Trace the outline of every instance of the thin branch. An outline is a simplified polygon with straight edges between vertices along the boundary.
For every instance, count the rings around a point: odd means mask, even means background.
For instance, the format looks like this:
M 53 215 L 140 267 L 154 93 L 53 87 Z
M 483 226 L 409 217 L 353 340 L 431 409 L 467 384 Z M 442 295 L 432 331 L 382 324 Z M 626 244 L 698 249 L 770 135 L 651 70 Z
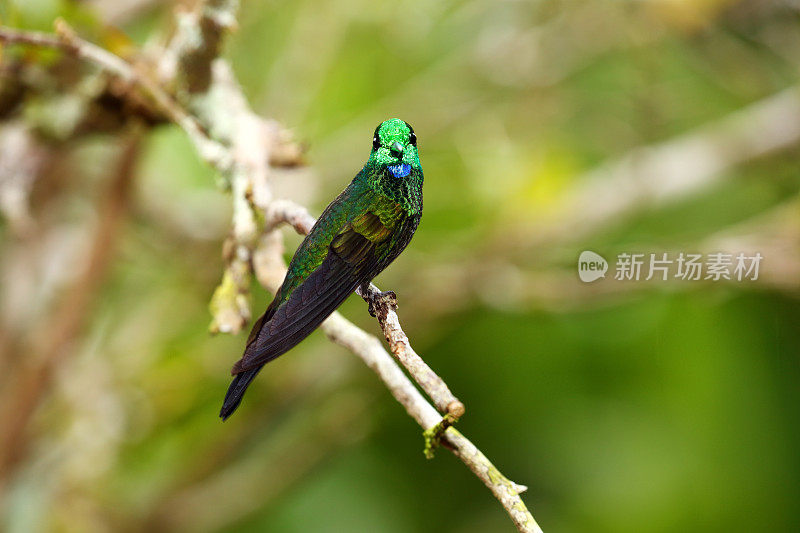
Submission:
M 442 419 L 434 407 L 426 401 L 386 351 L 376 337 L 368 334 L 336 312 L 320 326 L 329 339 L 355 353 L 372 369 L 376 372 L 395 398 L 424 429 L 434 428 Z M 449 449 L 490 489 L 509 515 L 520 532 L 538 532 L 542 531 L 520 497 L 526 488 L 507 479 L 475 445 L 454 428 L 450 427 L 446 429 L 442 438 Z
M 437 406 L 442 405 L 441 411 L 447 414 L 443 418 L 423 396 L 398 366 L 376 337 L 365 332 L 336 311 L 320 327 L 329 339 L 354 353 L 379 376 L 394 397 L 425 431 L 440 427 L 444 432 L 438 438 L 481 479 L 501 503 L 520 531 L 527 532 L 542 532 L 540 528 L 520 497 L 526 488 L 507 479 L 476 446 L 454 428 L 449 427 L 450 409 L 463 414 L 463 404 L 453 397 L 442 380 L 423 362 L 425 370 L 420 374 L 420 365 L 410 364 L 405 367 L 420 385 L 427 383 L 432 390 L 428 395 L 435 395 Z M 260 283 L 274 291 L 285 277 L 285 267 L 280 257 L 282 249 L 274 240 L 264 241 L 254 257 L 264 259 L 254 262 L 254 269 Z M 283 222 L 289 224 L 300 234 L 307 234 L 315 222 L 305 208 L 286 200 L 278 200 L 272 203 L 268 215 L 267 228 Z M 393 352 L 405 365 L 410 354 L 422 361 L 410 345 L 407 337 L 400 327 L 399 318 L 394 308 L 388 307 L 385 312 L 388 318 L 380 323 Z M 430 386 L 438 380 L 444 390 Z M 372 285 L 370 292 L 380 292 Z
M 57 48 L 85 59 L 109 72 L 135 84 L 154 99 L 165 114 L 184 129 L 203 159 L 230 181 L 234 198 L 234 226 L 233 237 L 236 254 L 243 254 L 249 260 L 256 242 L 266 247 L 265 253 L 253 255 L 268 258 L 262 262 L 254 261 L 258 278 L 266 287 L 277 288 L 286 273 L 280 255 L 282 247 L 275 225 L 278 215 L 285 214 L 284 220 L 303 234 L 309 230 L 314 221 L 305 210 L 292 210 L 290 202 L 272 202 L 265 178 L 269 168 L 269 145 L 263 137 L 244 139 L 254 131 L 240 128 L 250 120 L 264 121 L 250 111 L 227 65 L 219 59 L 211 59 L 212 69 L 219 73 L 220 84 L 212 82 L 208 87 L 201 119 L 210 136 L 198 124 L 196 119 L 184 111 L 177 102 L 157 85 L 133 70 L 126 62 L 104 50 L 78 38 L 62 21 L 57 26 L 58 36 L 0 28 L 0 42 L 25 44 Z M 352 351 L 377 373 L 393 395 L 425 431 L 438 426 L 444 430 L 443 417 L 425 399 L 378 340 L 342 317 L 339 313 L 334 313 L 320 326 L 328 338 Z M 467 439 L 453 428 L 445 428 L 441 439 L 487 486 L 504 507 L 520 532 L 541 532 L 519 495 L 525 488 L 510 481 Z M 439 378 L 431 379 L 427 365 L 409 364 L 409 371 L 423 372 L 419 380 L 445 412 L 463 413 L 463 406 L 452 395 Z M 386 310 L 394 315 L 387 338 L 395 349 L 409 358 L 419 357 L 411 348 L 393 309 Z M 273 219 L 265 225 L 268 230 L 260 239 L 252 239 L 253 206 L 259 206 Z M 243 147 L 257 145 L 263 143 L 259 158 L 248 157 Z M 244 217 L 246 231 L 237 231 L 237 216 Z M 212 100 L 215 87 L 225 88 Z M 235 2 L 227 2 L 227 7 L 235 6 Z
M 228 168 L 230 155 L 223 147 L 206 136 L 194 117 L 185 112 L 165 90 L 142 74 L 121 58 L 77 36 L 65 21 L 58 19 L 55 24 L 56 35 L 40 32 L 19 30 L 0 26 L 0 43 L 25 45 L 57 49 L 74 56 L 81 58 L 128 83 L 136 85 L 146 95 L 151 98 L 162 113 L 186 132 L 195 145 L 202 159 L 216 167 Z
M 365 301 L 369 302 L 379 323 L 392 352 L 420 386 L 433 401 L 439 412 L 450 416 L 448 424 L 456 421 L 464 414 L 465 410 L 464 404 L 454 396 L 445 383 L 412 348 L 408 337 L 402 329 L 396 310 L 397 305 L 392 292 L 392 298 L 388 299 L 383 298 L 383 294 L 374 284 L 370 284 L 366 289 L 360 287 L 357 292 Z
M 200 94 L 208 92 L 214 82 L 214 75 L 212 69 L 213 62 L 218 58 L 224 33 L 236 25 L 235 15 L 238 10 L 238 0 L 208 0 L 200 4 L 197 10 L 177 13 L 178 35 L 187 37 L 173 41 L 179 48 L 175 50 L 178 61 L 177 73 L 181 88 L 191 94 Z
M 487 487 L 501 503 L 520 532 L 535 532 L 542 533 L 542 531 L 520 497 L 521 494 L 527 490 L 526 486 L 517 484 L 506 478 L 476 446 L 453 427 L 446 429 L 444 436 L 446 442 L 457 457 L 462 460 Z
M 199 4 L 194 11 L 177 13 L 177 29 L 159 63 L 158 69 L 162 77 L 177 80 L 180 102 L 196 114 L 210 136 L 226 148 L 232 157 L 230 166 L 223 168 L 213 164 L 220 172 L 232 192 L 233 208 L 232 230 L 223 253 L 226 265 L 221 282 L 215 290 L 210 307 L 212 317 L 211 332 L 238 333 L 251 318 L 247 304 L 250 288 L 252 254 L 259 231 L 259 213 L 267 207 L 272 198 L 267 182 L 273 151 L 282 163 L 291 164 L 288 158 L 291 154 L 300 155 L 299 150 L 290 150 L 285 134 L 275 121 L 267 121 L 252 112 L 227 62 L 218 57 L 223 33 L 234 25 L 238 2 L 234 0 L 210 0 Z

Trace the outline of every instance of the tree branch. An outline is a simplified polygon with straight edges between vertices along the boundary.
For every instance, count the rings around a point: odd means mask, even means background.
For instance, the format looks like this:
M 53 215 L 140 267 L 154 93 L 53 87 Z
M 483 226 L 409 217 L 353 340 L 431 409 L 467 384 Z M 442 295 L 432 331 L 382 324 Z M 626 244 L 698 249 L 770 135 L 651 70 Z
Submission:
M 465 414 L 465 406 L 452 393 L 442 379 L 437 375 L 432 370 L 413 349 L 407 336 L 401 327 L 396 310 L 397 306 L 392 292 L 392 298 L 387 301 L 383 294 L 374 284 L 370 284 L 367 288 L 358 288 L 357 293 L 373 307 L 377 319 L 392 352 L 420 386 L 433 401 L 439 412 L 451 416 L 450 424 Z
M 62 21 L 57 26 L 58 36 L 0 28 L 0 42 L 35 45 L 60 49 L 89 61 L 110 73 L 137 85 L 152 98 L 169 118 L 184 129 L 203 160 L 219 171 L 231 185 L 234 205 L 234 225 L 231 241 L 237 260 L 249 262 L 252 258 L 260 283 L 273 290 L 280 284 L 285 274 L 281 253 L 282 245 L 276 226 L 285 221 L 301 233 L 308 233 L 314 220 L 303 208 L 294 208 L 290 202 L 272 200 L 266 179 L 270 164 L 269 149 L 272 144 L 266 134 L 265 121 L 251 112 L 228 67 L 222 60 L 208 57 L 212 71 L 212 80 L 205 89 L 193 94 L 191 98 L 204 98 L 202 113 L 199 122 L 158 85 L 137 73 L 122 59 L 77 37 Z M 320 326 L 328 338 L 353 352 L 375 371 L 398 401 L 423 429 L 440 428 L 442 442 L 474 472 L 502 504 L 520 532 L 541 532 L 519 495 L 526 488 L 510 481 L 465 437 L 453 428 L 421 394 L 375 337 L 366 333 L 336 312 Z M 447 417 L 460 416 L 465 409 L 444 384 L 411 348 L 394 309 L 387 306 L 384 319 L 379 321 L 392 350 Z M 265 212 L 265 230 L 258 239 L 254 233 L 255 205 Z M 201 11 L 220 4 L 235 10 L 235 2 L 210 2 L 201 6 Z M 178 52 L 178 68 L 185 68 L 192 62 L 181 61 Z M 256 158 L 245 147 L 259 148 Z
M 212 313 L 211 332 L 238 333 L 251 318 L 247 301 L 250 289 L 252 252 L 259 232 L 259 213 L 267 207 L 272 198 L 267 182 L 271 162 L 276 160 L 289 165 L 297 163 L 286 158 L 293 154 L 299 159 L 301 151 L 287 147 L 293 144 L 275 121 L 267 121 L 252 112 L 228 64 L 218 56 L 224 31 L 235 25 L 235 16 L 238 5 L 237 0 L 210 0 L 202 3 L 192 12 L 179 12 L 177 29 L 160 61 L 158 69 L 162 77 L 177 80 L 180 102 L 194 112 L 211 137 L 225 147 L 231 155 L 230 166 L 222 168 L 212 163 L 220 172 L 232 192 L 234 206 L 231 235 L 226 242 L 224 257 L 226 265 L 221 282 L 214 292 L 210 308 Z
M 445 384 L 414 351 L 400 325 L 395 308 L 389 306 L 378 314 L 386 317 L 379 322 L 394 354 L 445 415 L 441 416 L 433 406 L 427 402 L 386 351 L 377 338 L 365 332 L 336 311 L 320 327 L 330 340 L 353 352 L 378 375 L 395 398 L 425 431 L 441 429 L 434 434 L 483 481 L 501 503 L 521 532 L 541 532 L 540 528 L 520 497 L 526 488 L 507 479 L 476 446 L 454 428 L 448 427 L 453 417 L 457 418 L 465 413 L 463 404 L 454 397 Z M 254 269 L 260 283 L 271 290 L 276 290 L 285 275 L 285 267 L 281 258 L 282 247 L 272 239 L 264 239 L 255 256 Z M 276 200 L 268 208 L 266 227 L 272 228 L 281 223 L 287 223 L 302 235 L 307 234 L 315 221 L 305 208 L 286 200 Z M 366 297 L 380 291 L 372 284 Z
M 0 43 L 18 44 L 57 49 L 86 61 L 119 78 L 123 81 L 137 86 L 144 94 L 150 98 L 164 115 L 185 131 L 195 145 L 202 159 L 215 167 L 224 168 L 229 166 L 229 154 L 222 146 L 208 138 L 200 127 L 196 119 L 187 113 L 164 89 L 141 73 L 136 71 L 131 65 L 121 58 L 101 48 L 78 37 L 65 21 L 58 19 L 55 24 L 56 35 L 39 32 L 18 30 L 0 26 Z

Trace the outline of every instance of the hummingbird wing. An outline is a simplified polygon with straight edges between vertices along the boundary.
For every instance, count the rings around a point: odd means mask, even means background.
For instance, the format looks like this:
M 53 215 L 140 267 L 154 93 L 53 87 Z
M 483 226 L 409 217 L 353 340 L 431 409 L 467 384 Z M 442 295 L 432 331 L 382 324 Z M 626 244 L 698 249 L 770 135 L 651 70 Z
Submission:
M 329 243 L 323 261 L 299 283 L 286 277 L 292 292 L 284 299 L 276 298 L 252 329 L 243 357 L 233 366 L 232 373 L 237 374 L 258 368 L 294 347 L 314 330 L 360 285 L 369 281 L 388 265 L 407 245 L 419 222 L 419 217 L 406 215 L 399 205 L 381 196 L 377 202 L 366 202 L 371 207 L 349 217 Z M 292 262 L 296 263 L 299 255 L 302 261 L 304 241 Z

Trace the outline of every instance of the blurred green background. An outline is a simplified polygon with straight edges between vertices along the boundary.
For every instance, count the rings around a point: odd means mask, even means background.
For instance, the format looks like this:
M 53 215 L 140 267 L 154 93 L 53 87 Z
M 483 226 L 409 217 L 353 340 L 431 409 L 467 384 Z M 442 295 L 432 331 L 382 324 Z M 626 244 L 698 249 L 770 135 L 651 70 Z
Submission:
M 274 172 L 275 195 L 307 204 L 315 215 L 352 179 L 369 152 L 372 130 L 383 119 L 397 115 L 415 126 L 425 175 L 425 216 L 410 248 L 376 282 L 399 293 L 401 319 L 416 349 L 468 408 L 458 427 L 511 479 L 529 487 L 523 498 L 545 532 L 800 531 L 800 304 L 800 241 L 798 208 L 800 139 L 800 5 L 788 0 L 403 1 L 245 1 L 225 51 L 255 111 L 280 121 L 307 145 L 307 168 Z M 513 530 L 513 525 L 485 487 L 447 450 L 425 461 L 420 430 L 366 366 L 318 332 L 264 370 L 234 417 L 223 425 L 216 416 L 245 335 L 209 337 L 207 304 L 224 266 L 219 251 L 228 229 L 229 200 L 178 128 L 162 126 L 145 135 L 137 167 L 134 200 L 110 274 L 88 324 L 55 371 L 54 383 L 34 414 L 24 455 L 4 484 L 0 507 L 4 531 L 273 531 L 480 532 Z M 14 239 L 7 225 L 0 226 L 3 331 L 47 334 L 40 316 L 60 298 L 64 279 L 85 252 L 96 203 L 119 142 L 99 133 L 68 144 L 60 188 L 30 209 L 48 230 L 35 242 Z M 59 15 L 81 28 L 116 27 L 146 51 L 172 23 L 173 4 L 149 1 L 1 0 L 0 21 L 13 26 L 48 30 Z M 619 252 L 715 252 L 721 250 L 764 254 L 758 281 L 614 281 L 613 259 Z M 595 250 L 613 263 L 607 278 L 588 285 L 577 280 L 576 259 L 582 250 Z M 352 297 L 341 312 L 371 333 L 381 333 L 361 300 Z M 259 314 L 270 296 L 254 285 L 253 309 Z M 286 231 L 289 252 L 300 239 Z M 26 358 L 21 348 L 6 357 Z

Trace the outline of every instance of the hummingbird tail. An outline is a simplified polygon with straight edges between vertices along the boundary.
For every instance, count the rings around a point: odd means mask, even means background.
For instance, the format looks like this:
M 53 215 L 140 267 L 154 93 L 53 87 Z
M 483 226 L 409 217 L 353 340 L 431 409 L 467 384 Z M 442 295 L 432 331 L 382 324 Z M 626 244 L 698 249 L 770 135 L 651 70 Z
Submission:
M 223 405 L 220 412 L 220 416 L 224 422 L 238 407 L 246 390 L 263 366 L 263 365 L 256 368 L 242 372 L 236 375 L 230 385 L 226 394 Z

